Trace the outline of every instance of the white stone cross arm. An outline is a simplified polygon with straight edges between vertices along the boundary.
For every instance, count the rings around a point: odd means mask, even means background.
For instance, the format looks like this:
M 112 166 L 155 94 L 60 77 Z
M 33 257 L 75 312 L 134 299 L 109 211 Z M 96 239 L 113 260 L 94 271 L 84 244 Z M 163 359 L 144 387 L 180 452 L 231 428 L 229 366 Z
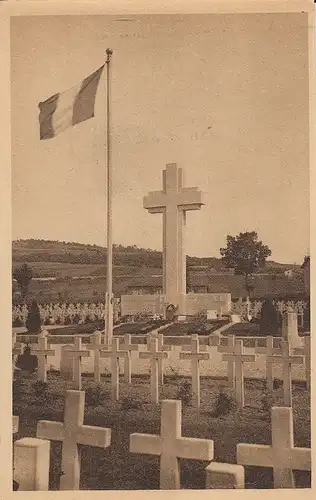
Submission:
M 293 470 L 311 470 L 311 449 L 294 447 L 293 420 L 292 408 L 284 407 L 274 407 L 271 411 L 272 433 L 272 445 L 252 444 L 246 444 L 242 443 L 237 445 L 237 463 L 243 465 L 269 467 L 273 467 L 274 481 L 274 488 L 295 488 Z
M 212 440 L 190 438 L 181 436 L 181 401 L 173 400 L 162 400 L 161 427 L 161 435 L 141 434 L 134 433 L 130 437 L 130 451 L 135 453 L 150 454 L 160 456 L 160 489 L 180 489 L 180 471 L 179 458 L 183 458 L 197 460 L 212 460 L 214 456 L 214 444 Z
M 60 490 L 78 490 L 80 481 L 80 455 L 77 444 L 101 447 L 105 448 L 109 446 L 111 441 L 111 429 L 84 425 L 83 423 L 84 415 L 84 407 L 85 393 L 82 391 L 67 391 L 64 416 L 64 422 L 39 421 L 37 425 L 37 437 L 39 438 L 59 441 L 63 442 L 62 459 L 62 469 L 64 474 L 61 478 Z

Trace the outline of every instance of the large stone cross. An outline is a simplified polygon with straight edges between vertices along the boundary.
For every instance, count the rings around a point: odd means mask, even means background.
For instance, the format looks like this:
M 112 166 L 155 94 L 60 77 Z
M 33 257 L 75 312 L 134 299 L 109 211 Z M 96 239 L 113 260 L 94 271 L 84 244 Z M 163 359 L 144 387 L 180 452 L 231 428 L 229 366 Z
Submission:
M 273 467 L 274 488 L 295 488 L 293 470 L 311 470 L 311 450 L 307 448 L 302 448 L 294 447 L 293 420 L 292 408 L 274 407 L 271 411 L 272 437 L 272 445 L 252 444 L 237 444 L 237 464 L 262 467 Z
M 171 490 L 180 489 L 180 471 L 179 458 L 210 461 L 214 458 L 214 445 L 212 440 L 184 437 L 181 436 L 181 401 L 175 400 L 163 400 L 161 412 L 161 435 L 142 434 L 136 433 L 130 435 L 130 451 L 136 453 L 157 455 L 160 456 L 160 489 Z
M 83 424 L 84 416 L 84 409 L 85 393 L 82 391 L 73 391 L 69 390 L 66 395 L 64 418 L 64 422 L 47 421 L 43 420 L 38 422 L 37 427 L 37 438 L 63 442 L 61 467 L 64 474 L 61 477 L 60 490 L 79 490 L 80 476 L 80 454 L 78 448 L 78 444 L 105 448 L 110 446 L 111 438 L 111 429 L 85 425 Z
M 167 302 L 179 307 L 178 312 L 185 313 L 185 307 L 184 303 L 186 291 L 186 256 L 184 236 L 185 222 L 185 213 L 189 210 L 199 210 L 203 204 L 202 193 L 196 187 L 188 188 L 183 188 L 183 176 L 182 169 L 173 164 L 167 164 L 166 168 L 163 172 L 163 191 L 151 191 L 148 195 L 144 197 L 143 204 L 145 209 L 152 213 L 163 213 L 163 292 L 166 296 Z

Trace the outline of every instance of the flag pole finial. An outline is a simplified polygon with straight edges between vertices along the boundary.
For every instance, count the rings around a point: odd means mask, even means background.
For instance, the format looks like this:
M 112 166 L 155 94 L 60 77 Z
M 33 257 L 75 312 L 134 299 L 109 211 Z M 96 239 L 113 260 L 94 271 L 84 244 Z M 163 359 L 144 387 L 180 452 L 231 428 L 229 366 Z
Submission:
M 109 48 L 106 49 L 107 60 L 106 58 L 106 63 L 109 63 L 110 61 L 110 59 L 113 53 L 113 50 Z

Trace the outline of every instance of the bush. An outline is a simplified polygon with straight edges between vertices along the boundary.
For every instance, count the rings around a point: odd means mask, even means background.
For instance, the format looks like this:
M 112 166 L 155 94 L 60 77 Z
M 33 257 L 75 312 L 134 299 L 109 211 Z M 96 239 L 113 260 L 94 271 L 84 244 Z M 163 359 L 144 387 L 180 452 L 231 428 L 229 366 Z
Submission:
M 29 309 L 28 316 L 26 322 L 26 327 L 29 333 L 38 333 L 41 329 L 41 321 L 39 308 L 36 301 L 34 300 L 33 300 Z
M 12 327 L 20 327 L 24 326 L 22 321 L 21 319 L 17 317 L 12 323 Z
M 231 393 L 225 392 L 224 388 L 220 387 L 219 388 L 219 393 L 216 400 L 215 405 L 214 411 L 212 412 L 212 416 L 216 418 L 221 417 L 227 415 L 233 410 L 236 408 L 236 403 Z
M 35 393 L 36 398 L 40 398 L 47 394 L 48 390 L 48 383 L 40 380 L 38 380 L 32 386 Z
M 180 385 L 178 388 L 176 395 L 176 399 L 181 400 L 184 406 L 188 406 L 191 402 L 191 386 L 188 380 L 184 380 Z
M 12 389 L 12 394 L 13 400 L 14 402 L 18 402 L 22 397 L 25 393 L 26 386 L 26 382 L 22 379 L 15 379 L 17 380 L 13 380 Z
M 280 380 L 276 379 L 274 380 L 273 381 L 273 388 L 274 390 L 278 390 L 281 386 L 282 388 L 283 382 Z
M 65 315 L 64 324 L 67 325 L 68 325 L 72 323 L 71 317 L 67 315 L 66 317 Z
M 107 392 L 102 384 L 96 384 L 88 387 L 85 392 L 85 402 L 86 406 L 90 406 L 94 407 L 97 406 L 102 405 L 105 400 L 108 396 Z
M 79 324 L 80 319 L 81 319 L 79 315 L 77 314 L 75 314 L 73 318 L 73 324 Z
M 133 409 L 138 409 L 142 407 L 142 406 L 141 402 L 137 400 L 130 397 L 126 397 L 122 399 L 121 404 L 121 410 L 127 411 Z
M 273 405 L 273 398 L 269 391 L 265 391 L 261 397 L 261 402 L 262 410 L 267 413 L 270 413 L 271 409 Z

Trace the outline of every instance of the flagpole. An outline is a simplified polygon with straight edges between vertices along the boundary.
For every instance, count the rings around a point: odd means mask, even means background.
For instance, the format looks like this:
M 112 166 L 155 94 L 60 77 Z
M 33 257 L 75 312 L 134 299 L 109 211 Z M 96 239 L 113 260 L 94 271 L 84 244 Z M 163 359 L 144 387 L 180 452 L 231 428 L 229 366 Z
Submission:
M 105 328 L 104 343 L 108 345 L 112 343 L 113 329 L 113 301 L 112 297 L 113 279 L 113 252 L 112 229 L 112 175 L 111 154 L 110 113 L 110 63 L 113 51 L 107 47 L 106 52 L 107 57 L 106 60 L 106 136 L 106 158 L 107 180 L 107 286 L 105 310 Z

